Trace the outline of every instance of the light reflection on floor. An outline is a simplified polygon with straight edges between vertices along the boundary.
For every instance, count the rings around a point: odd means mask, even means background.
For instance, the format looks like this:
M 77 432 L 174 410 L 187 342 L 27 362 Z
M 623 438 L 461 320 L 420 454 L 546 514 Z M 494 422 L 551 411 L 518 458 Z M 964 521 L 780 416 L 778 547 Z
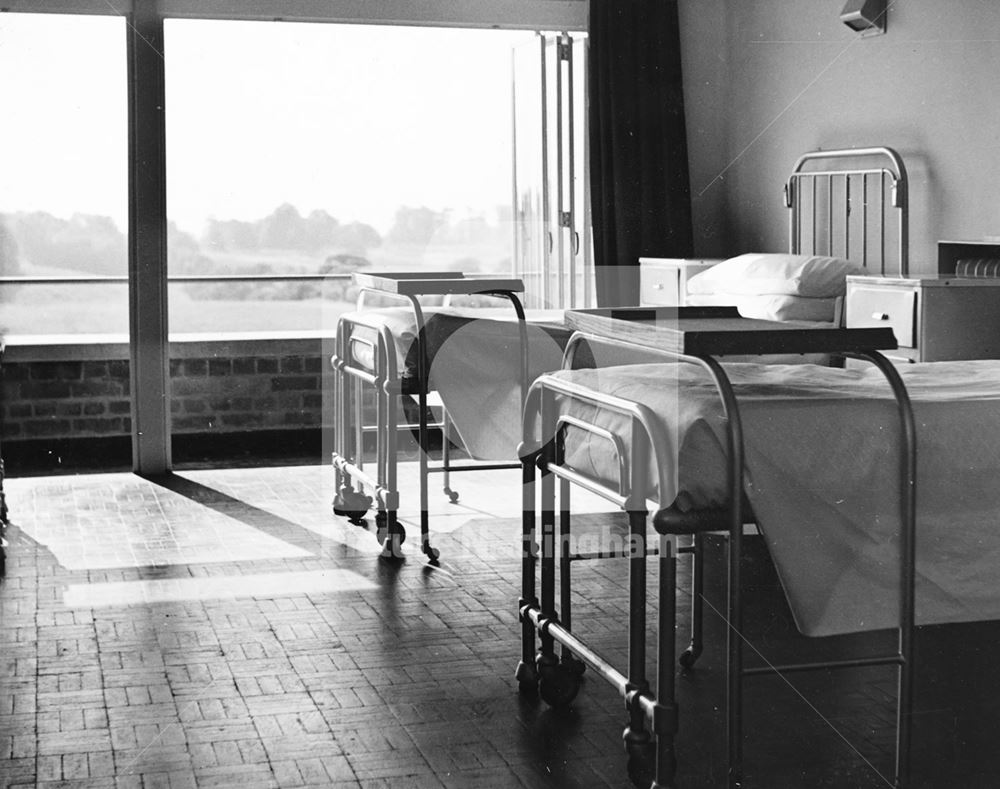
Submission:
M 26 534 L 51 551 L 61 566 L 70 570 L 102 569 L 306 557 L 308 552 L 143 478 L 129 474 L 102 474 L 68 477 L 8 479 L 7 483 L 12 518 Z

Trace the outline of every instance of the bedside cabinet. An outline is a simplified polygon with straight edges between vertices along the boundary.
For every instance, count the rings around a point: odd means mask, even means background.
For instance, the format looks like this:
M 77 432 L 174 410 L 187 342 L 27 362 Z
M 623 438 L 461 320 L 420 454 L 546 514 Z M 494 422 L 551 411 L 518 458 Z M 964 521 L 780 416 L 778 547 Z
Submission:
M 896 361 L 916 362 L 970 359 L 1000 359 L 1000 279 L 964 278 L 944 274 L 914 277 L 847 276 L 845 319 L 847 328 L 891 326 L 900 349 L 885 354 Z
M 640 306 L 684 306 L 688 280 L 694 275 L 719 263 L 722 259 L 685 259 L 640 257 Z

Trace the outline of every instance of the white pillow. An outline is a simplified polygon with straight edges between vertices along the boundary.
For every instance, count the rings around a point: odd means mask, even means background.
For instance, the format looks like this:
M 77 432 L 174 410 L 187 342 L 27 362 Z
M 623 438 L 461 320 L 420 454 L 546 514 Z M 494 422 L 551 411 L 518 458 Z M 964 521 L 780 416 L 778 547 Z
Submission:
M 864 273 L 863 267 L 840 258 L 808 255 L 750 253 L 726 260 L 692 277 L 687 283 L 689 294 L 705 294 L 720 293 L 754 295 L 785 295 L 818 298 L 830 298 L 845 295 L 846 275 Z
M 837 313 L 838 298 L 818 298 L 770 294 L 758 295 L 716 293 L 712 294 L 689 294 L 685 303 L 694 306 L 735 306 L 742 317 L 772 321 L 791 321 L 830 322 L 834 321 Z

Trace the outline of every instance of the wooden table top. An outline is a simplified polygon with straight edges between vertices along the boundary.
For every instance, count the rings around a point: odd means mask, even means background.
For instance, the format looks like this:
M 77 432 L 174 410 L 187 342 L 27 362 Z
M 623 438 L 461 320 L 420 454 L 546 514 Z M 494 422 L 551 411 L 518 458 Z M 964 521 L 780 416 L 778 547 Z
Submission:
M 571 329 L 685 355 L 700 356 L 857 352 L 894 349 L 898 346 L 890 327 L 848 329 L 804 326 L 797 324 L 742 318 L 735 307 L 639 307 L 605 308 L 567 311 L 565 321 Z

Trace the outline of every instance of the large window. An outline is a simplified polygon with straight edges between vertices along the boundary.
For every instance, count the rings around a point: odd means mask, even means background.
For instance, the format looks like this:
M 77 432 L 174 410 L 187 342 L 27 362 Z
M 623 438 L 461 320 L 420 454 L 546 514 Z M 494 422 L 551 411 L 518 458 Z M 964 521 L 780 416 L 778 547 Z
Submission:
M 0 277 L 25 277 L 34 281 L 24 284 L 0 283 L 0 329 L 8 334 L 123 333 L 128 331 L 127 270 L 127 152 L 125 27 L 123 18 L 0 13 L 0 105 L 3 111 L 0 140 Z M 93 280 L 110 277 L 120 280 L 115 285 Z
M 328 328 L 353 299 L 348 279 L 332 277 L 321 281 L 304 278 L 316 274 L 347 274 L 358 269 L 511 272 L 513 251 L 512 198 L 511 50 L 536 36 L 531 32 L 358 25 L 168 20 L 165 30 L 170 277 L 198 275 L 294 275 L 299 279 L 175 281 L 170 290 L 171 332 Z

